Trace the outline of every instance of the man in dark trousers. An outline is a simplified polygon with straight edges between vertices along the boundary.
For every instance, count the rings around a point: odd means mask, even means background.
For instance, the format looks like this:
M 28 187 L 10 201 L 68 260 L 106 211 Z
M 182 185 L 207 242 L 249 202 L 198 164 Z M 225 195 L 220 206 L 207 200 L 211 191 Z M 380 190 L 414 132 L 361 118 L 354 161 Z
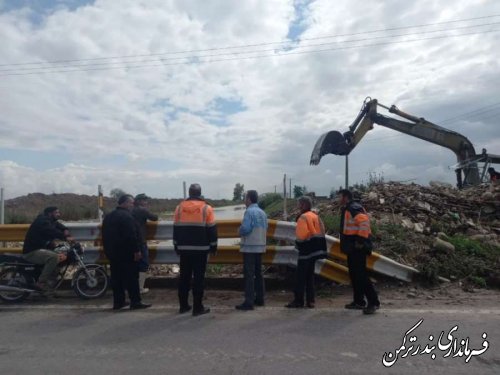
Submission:
M 190 311 L 191 307 L 188 302 L 191 279 L 193 277 L 194 281 L 193 286 L 193 308 L 192 315 L 196 316 L 209 313 L 210 309 L 203 306 L 204 282 L 208 253 L 216 254 L 217 248 L 217 229 L 214 215 L 213 208 L 202 199 L 201 192 L 201 186 L 198 184 L 192 184 L 189 189 L 189 198 L 180 203 L 175 210 L 174 218 L 173 239 L 174 247 L 176 252 L 180 257 L 180 272 L 178 290 L 179 303 L 180 305 L 179 313 L 182 314 Z
M 264 279 L 262 273 L 262 256 L 266 249 L 266 238 L 268 223 L 266 214 L 258 205 L 258 193 L 254 190 L 248 190 L 245 195 L 245 200 L 246 210 L 239 231 L 241 238 L 240 252 L 243 254 L 243 269 L 245 284 L 245 299 L 243 303 L 234 307 L 239 310 L 253 310 L 254 306 L 264 306 Z
M 142 193 L 135 196 L 134 207 L 132 211 L 132 215 L 139 225 L 140 233 L 142 241 L 141 254 L 141 259 L 139 262 L 139 277 L 140 293 L 144 294 L 149 292 L 149 289 L 145 287 L 146 276 L 149 269 L 149 253 L 147 245 L 147 236 L 146 227 L 147 221 L 158 221 L 158 216 L 149 212 L 147 205 L 149 198 L 146 194 Z
M 298 251 L 298 257 L 296 273 L 296 281 L 294 295 L 294 300 L 284 306 L 290 308 L 300 308 L 304 307 L 304 292 L 306 297 L 306 306 L 309 308 L 315 308 L 315 299 L 314 280 L 315 264 L 318 259 L 326 258 L 327 254 L 324 224 L 318 214 L 312 211 L 312 199 L 308 196 L 303 196 L 298 199 L 298 207 L 300 212 L 297 218 L 296 231 L 296 248 Z
M 134 198 L 130 195 L 122 195 L 118 201 L 118 207 L 104 218 L 102 226 L 102 235 L 104 251 L 110 262 L 111 277 L 111 281 L 113 292 L 113 310 L 120 310 L 128 305 L 125 300 L 125 290 L 127 290 L 130 300 L 130 310 L 149 308 L 151 304 L 142 303 L 139 288 L 139 261 L 141 257 L 141 252 L 142 242 L 137 223 L 131 213 L 134 203 Z
M 66 255 L 57 253 L 52 250 L 55 248 L 54 240 L 73 241 L 68 230 L 63 224 L 58 221 L 61 215 L 59 209 L 53 205 L 44 209 L 43 213 L 37 216 L 26 234 L 23 246 L 23 256 L 27 261 L 44 266 L 37 283 L 34 286 L 37 290 L 46 291 L 51 288 L 56 272 L 58 263 L 66 260 Z
M 369 218 L 365 210 L 360 203 L 353 200 L 352 194 L 349 190 L 345 189 L 339 191 L 338 196 L 339 202 L 342 207 L 340 222 L 340 241 L 341 251 L 347 255 L 347 259 L 350 277 L 353 289 L 353 301 L 344 307 L 348 309 L 362 309 L 365 314 L 373 314 L 380 306 L 378 296 L 368 276 L 366 268 L 367 262 L 367 256 L 371 254 L 372 248 L 370 223 Z M 367 305 L 365 301 L 365 295 L 368 302 Z

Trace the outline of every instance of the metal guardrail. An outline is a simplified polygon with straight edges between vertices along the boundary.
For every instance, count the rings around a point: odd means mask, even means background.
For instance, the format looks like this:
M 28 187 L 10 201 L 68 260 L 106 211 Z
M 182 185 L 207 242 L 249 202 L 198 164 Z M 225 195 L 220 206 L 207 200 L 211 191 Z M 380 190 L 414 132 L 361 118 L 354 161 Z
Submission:
M 349 279 L 346 267 L 334 262 L 338 260 L 345 261 L 346 257 L 340 250 L 339 240 L 331 236 L 326 236 L 328 247 L 328 260 L 321 260 L 316 263 L 316 273 L 332 280 L 343 283 L 348 283 Z M 368 257 L 367 266 L 370 270 L 405 281 L 411 281 L 418 271 L 411 267 L 396 262 L 375 252 Z M 269 246 L 267 251 L 263 258 L 263 263 L 272 264 L 296 265 L 297 253 L 293 246 Z M 101 241 L 101 223 L 65 223 L 77 241 Z M 267 237 L 290 242 L 295 241 L 295 223 L 272 220 L 269 220 Z M 173 221 L 161 221 L 159 222 L 148 222 L 147 229 L 147 239 L 161 241 L 171 240 L 173 235 Z M 237 264 L 243 262 L 238 246 L 220 246 L 217 256 L 209 258 L 210 263 L 220 263 Z M 150 250 L 151 263 L 178 263 L 178 259 L 172 247 L 166 246 L 157 246 L 151 245 Z M 0 225 L 0 241 L 22 241 L 29 226 L 25 224 Z M 241 224 L 241 220 L 218 220 L 217 225 L 219 238 L 239 238 L 238 228 Z M 101 248 L 96 247 L 86 249 L 87 256 L 94 261 L 106 261 Z M 13 252 L 12 249 L 2 248 L 0 252 Z

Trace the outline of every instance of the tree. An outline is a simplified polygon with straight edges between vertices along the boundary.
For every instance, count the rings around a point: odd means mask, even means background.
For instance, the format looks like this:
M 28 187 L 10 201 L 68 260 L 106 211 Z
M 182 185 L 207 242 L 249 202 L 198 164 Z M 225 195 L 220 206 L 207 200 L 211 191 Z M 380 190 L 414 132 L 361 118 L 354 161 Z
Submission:
M 239 201 L 243 200 L 244 190 L 244 185 L 239 183 L 237 183 L 234 188 L 233 193 L 233 201 Z
M 126 193 L 125 191 L 120 188 L 115 188 L 110 191 L 110 196 L 115 199 L 117 199 L 123 195 L 127 194 Z
M 330 199 L 334 199 L 336 196 L 338 191 L 342 189 L 336 190 L 334 190 L 336 189 L 332 187 L 330 191 L 329 197 Z
M 308 190 L 306 186 L 305 185 L 303 186 L 294 185 L 293 191 L 294 197 L 294 198 L 298 198 L 302 196 L 307 194 L 308 192 Z
M 299 198 L 299 197 L 304 195 L 303 187 L 296 185 L 294 185 L 293 190 L 294 198 Z

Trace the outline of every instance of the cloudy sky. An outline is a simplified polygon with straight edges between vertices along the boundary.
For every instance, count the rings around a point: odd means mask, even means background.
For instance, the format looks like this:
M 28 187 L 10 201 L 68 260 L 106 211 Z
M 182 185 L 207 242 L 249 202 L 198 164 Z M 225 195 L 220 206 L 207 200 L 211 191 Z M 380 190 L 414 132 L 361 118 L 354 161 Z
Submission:
M 206 197 L 230 198 L 236 181 L 262 192 L 279 190 L 285 172 L 293 182 L 323 195 L 344 182 L 344 158 L 331 155 L 324 157 L 319 166 L 309 166 L 309 158 L 316 140 L 322 133 L 335 129 L 345 131 L 357 114 L 366 95 L 465 134 L 479 151 L 484 147 L 500 155 L 500 100 L 497 92 L 500 82 L 500 2 L 494 0 L 422 1 L 384 0 L 315 0 L 211 0 L 0 0 L 0 183 L 9 198 L 32 192 L 66 192 L 93 194 L 101 183 L 106 194 L 116 186 L 132 193 L 145 192 L 155 197 L 182 197 L 182 181 L 201 183 Z M 413 180 L 424 185 L 433 179 L 455 183 L 454 172 L 448 168 L 456 162 L 452 151 L 376 126 L 350 155 L 351 182 L 366 181 L 369 172 L 382 173 L 386 180 Z

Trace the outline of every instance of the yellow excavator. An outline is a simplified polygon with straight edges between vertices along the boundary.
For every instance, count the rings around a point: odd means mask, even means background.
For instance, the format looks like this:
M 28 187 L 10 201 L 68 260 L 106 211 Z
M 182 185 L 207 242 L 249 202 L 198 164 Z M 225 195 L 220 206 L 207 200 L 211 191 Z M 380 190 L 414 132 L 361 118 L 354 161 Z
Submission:
M 389 107 L 381 104 L 375 99 L 367 97 L 364 102 L 359 114 L 350 126 L 348 131 L 343 134 L 334 130 L 321 135 L 313 149 L 310 161 L 311 165 L 318 165 L 322 157 L 327 154 L 348 155 L 358 144 L 366 134 L 376 124 L 395 130 L 449 149 L 457 155 L 457 163 L 454 167 L 457 178 L 457 187 L 460 188 L 477 185 L 484 182 L 488 167 L 492 164 L 500 164 L 500 155 L 488 154 L 485 148 L 480 155 L 476 153 L 473 145 L 470 140 L 461 134 L 447 129 L 421 118 L 405 113 L 393 105 Z M 382 115 L 377 112 L 378 107 L 383 108 L 394 114 L 409 121 L 404 121 L 395 118 Z M 478 163 L 482 164 L 481 171 Z

